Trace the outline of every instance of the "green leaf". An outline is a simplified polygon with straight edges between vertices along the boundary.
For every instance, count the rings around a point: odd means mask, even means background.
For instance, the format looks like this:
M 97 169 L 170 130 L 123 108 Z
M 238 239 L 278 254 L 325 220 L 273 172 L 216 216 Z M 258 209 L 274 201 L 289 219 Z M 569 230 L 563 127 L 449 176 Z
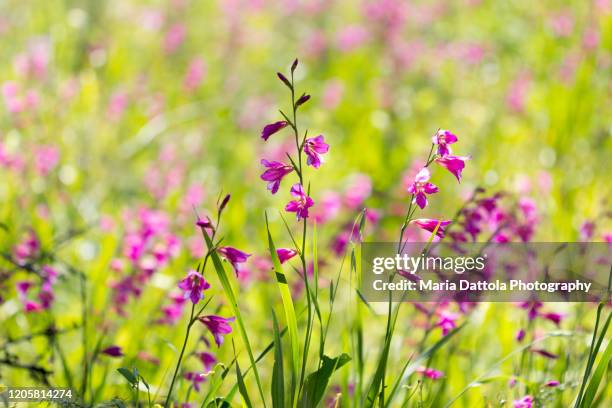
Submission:
M 336 358 L 330 358 L 324 355 L 321 364 L 320 368 L 316 371 L 308 375 L 304 384 L 301 402 L 300 406 L 303 408 L 313 408 L 317 406 L 324 396 L 330 378 L 334 371 L 340 368 L 350 361 L 351 357 L 344 353 Z
M 284 401 L 285 392 L 284 387 L 284 377 L 283 358 L 281 336 L 279 330 L 277 318 L 274 310 L 272 310 L 274 337 L 274 365 L 273 367 L 271 392 L 272 396 L 272 406 L 275 407 L 282 408 L 285 406 Z
M 262 403 L 264 407 L 266 406 L 265 399 L 261 382 L 250 343 L 242 317 L 240 310 L 237 304 L 237 300 L 232 286 L 228 278 L 222 262 L 208 233 L 203 227 L 202 232 L 206 242 L 208 251 L 210 251 L 210 257 L 213 263 L 215 270 L 224 290 L 236 319 L 239 333 L 247 350 L 248 355 L 252 366 Z
M 270 255 L 273 261 L 275 276 L 281 296 L 290 340 L 290 345 L 292 376 L 292 384 L 294 384 L 298 376 L 298 370 L 300 366 L 299 345 L 298 341 L 297 320 L 290 290 L 288 286 L 286 275 L 284 273 L 277 254 L 276 250 L 269 228 L 268 220 L 266 214 L 266 224 Z M 292 386 L 292 395 L 294 391 Z
M 240 369 L 238 361 L 236 359 L 236 368 L 237 382 L 240 394 L 241 394 L 247 407 L 250 408 L 252 407 L 252 405 L 249 398 L 245 383 L 244 382 L 243 376 Z
M 595 405 L 592 404 L 602 379 L 606 372 L 612 358 L 612 341 L 609 341 L 595 370 L 588 383 L 584 396 L 580 402 L 580 407 L 590 407 Z M 597 351 L 606 334 L 610 321 L 611 313 L 608 317 L 607 321 L 602 330 L 598 344 Z M 593 356 L 593 364 L 595 358 Z
M 135 385 L 137 383 L 137 379 L 134 375 L 131 370 L 130 370 L 126 368 L 122 367 L 117 369 L 117 370 L 131 385 Z

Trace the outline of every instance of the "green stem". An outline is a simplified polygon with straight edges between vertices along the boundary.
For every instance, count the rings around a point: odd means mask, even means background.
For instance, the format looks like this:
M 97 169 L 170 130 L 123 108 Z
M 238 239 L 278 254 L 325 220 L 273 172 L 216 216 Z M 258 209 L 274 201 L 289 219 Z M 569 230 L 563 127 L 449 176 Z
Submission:
M 184 340 L 182 347 L 177 363 L 172 379 L 164 405 L 165 408 L 168 408 L 173 389 L 176 379 L 184 354 L 188 340 L 191 328 L 195 320 L 194 319 L 195 304 L 192 304 L 191 313 Z

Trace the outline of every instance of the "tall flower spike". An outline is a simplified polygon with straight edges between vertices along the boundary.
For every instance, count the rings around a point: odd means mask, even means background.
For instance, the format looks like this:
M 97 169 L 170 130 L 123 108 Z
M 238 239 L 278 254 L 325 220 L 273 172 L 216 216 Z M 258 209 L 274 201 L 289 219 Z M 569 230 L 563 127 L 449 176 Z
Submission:
M 267 125 L 262 129 L 261 136 L 264 141 L 267 141 L 270 136 L 276 133 L 289 125 L 287 121 L 278 121 Z
M 305 193 L 303 188 L 301 184 L 297 183 L 292 186 L 290 191 L 292 196 L 296 198 L 296 200 L 291 201 L 286 205 L 285 210 L 289 212 L 295 212 L 298 222 L 303 218 L 308 218 L 309 213 L 308 209 L 314 205 L 314 201 Z
M 461 182 L 462 172 L 465 167 L 465 161 L 470 160 L 470 157 L 460 156 L 447 155 L 442 157 L 437 157 L 434 161 L 441 166 L 445 168 L 455 176 L 459 182 Z
M 440 129 L 432 138 L 432 142 L 438 146 L 437 153 L 441 156 L 445 156 L 451 154 L 451 150 L 448 145 L 452 144 L 457 142 L 458 140 L 457 136 L 447 130 Z
M 323 161 L 320 155 L 329 152 L 329 145 L 325 143 L 323 134 L 313 138 L 306 139 L 304 145 L 304 151 L 308 158 L 306 164 L 311 165 L 315 168 L 319 168 Z
M 277 161 L 269 161 L 262 158 L 261 164 L 268 169 L 261 174 L 261 179 L 269 182 L 267 187 L 273 195 L 278 191 L 280 184 L 282 180 L 285 176 L 293 171 L 293 167 Z
M 408 192 L 414 195 L 413 203 L 416 203 L 423 210 L 427 204 L 427 199 L 426 194 L 433 194 L 438 192 L 438 187 L 431 183 L 429 181 L 431 174 L 428 168 L 424 168 L 419 171 L 415 177 L 414 183 L 407 188 Z

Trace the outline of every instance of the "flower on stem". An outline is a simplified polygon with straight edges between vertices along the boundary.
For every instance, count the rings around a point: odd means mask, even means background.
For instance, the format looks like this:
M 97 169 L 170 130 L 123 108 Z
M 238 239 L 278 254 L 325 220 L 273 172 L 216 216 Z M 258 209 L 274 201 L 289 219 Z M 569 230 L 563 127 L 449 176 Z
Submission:
M 270 136 L 276 133 L 286 127 L 289 123 L 286 121 L 279 121 L 266 125 L 263 129 L 261 133 L 261 136 L 266 142 Z
M 314 201 L 305 193 L 303 187 L 300 183 L 295 183 L 292 187 L 290 191 L 292 196 L 296 198 L 296 200 L 290 201 L 285 207 L 286 212 L 295 212 L 298 222 L 303 218 L 308 218 L 309 211 L 308 209 L 314 205 Z
M 423 210 L 427 204 L 427 199 L 426 194 L 433 194 L 438 192 L 438 187 L 431 183 L 429 181 L 431 174 L 428 168 L 423 168 L 418 172 L 412 185 L 409 186 L 407 191 L 414 196 L 413 203 L 416 203 Z
M 297 251 L 293 250 L 294 249 L 283 248 L 279 248 L 276 250 L 280 263 L 282 264 L 297 255 Z
M 213 335 L 215 342 L 217 346 L 221 346 L 223 344 L 224 336 L 232 332 L 232 328 L 228 323 L 235 320 L 235 317 L 225 318 L 220 316 L 212 315 L 208 315 L 197 318 L 199 321 L 204 324 Z
M 242 264 L 246 262 L 251 255 L 235 248 L 228 246 L 217 248 L 220 255 L 228 261 L 233 267 L 238 277 L 242 269 Z
M 329 145 L 325 143 L 323 134 L 313 138 L 306 139 L 304 143 L 304 151 L 308 158 L 306 164 L 311 165 L 315 168 L 319 168 L 323 161 L 320 155 L 329 152 Z
M 260 163 L 267 168 L 260 176 L 262 180 L 269 182 L 267 187 L 273 195 L 278 191 L 280 184 L 282 180 L 285 176 L 293 171 L 293 167 L 277 161 L 269 161 L 263 158 Z
M 556 387 L 560 385 L 560 382 L 555 380 L 553 380 L 546 382 L 544 385 L 548 387 Z
M 183 375 L 185 379 L 192 382 L 192 385 L 196 392 L 200 392 L 200 384 L 206 380 L 205 375 L 201 373 L 193 372 L 187 372 Z
M 461 183 L 462 171 L 465 167 L 465 161 L 470 160 L 470 157 L 466 156 L 459 156 L 448 155 L 435 158 L 434 161 L 452 173 L 456 178 Z
M 178 287 L 184 291 L 184 297 L 185 299 L 189 298 L 193 304 L 197 304 L 204 296 L 203 292 L 211 286 L 204 278 L 200 273 L 194 270 L 190 270 L 185 278 L 178 283 Z
M 196 354 L 199 359 L 203 365 L 206 371 L 210 371 L 216 362 L 217 360 L 215 356 L 211 353 L 207 352 L 201 352 Z
M 435 380 L 442 378 L 444 375 L 444 373 L 440 371 L 430 368 L 424 367 L 420 367 L 415 371 L 419 374 L 425 377 Z
M 527 395 L 525 396 L 519 400 L 514 400 L 513 403 L 513 407 L 516 408 L 532 408 L 534 405 L 534 399 L 531 395 Z
M 427 231 L 432 232 L 437 228 L 436 235 L 440 238 L 444 238 L 444 228 L 452 222 L 450 221 L 446 221 L 433 219 L 422 218 L 418 219 L 410 220 L 410 224 L 415 224 L 421 228 Z
M 102 350 L 101 353 L 102 353 L 111 357 L 121 357 L 124 355 L 120 346 L 112 345 Z
M 458 139 L 454 134 L 447 130 L 441 129 L 432 137 L 432 142 L 438 146 L 437 151 L 438 154 L 443 157 L 451 154 L 451 150 L 448 145 L 455 143 Z

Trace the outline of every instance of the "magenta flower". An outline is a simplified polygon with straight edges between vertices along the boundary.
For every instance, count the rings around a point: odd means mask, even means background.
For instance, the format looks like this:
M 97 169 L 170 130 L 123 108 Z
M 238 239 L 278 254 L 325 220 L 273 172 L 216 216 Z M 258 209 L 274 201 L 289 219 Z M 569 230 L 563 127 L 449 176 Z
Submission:
M 443 157 L 451 154 L 451 149 L 447 146 L 454 143 L 459 139 L 454 134 L 447 130 L 440 129 L 432 138 L 432 142 L 438 146 L 437 153 Z
M 429 181 L 431 174 L 427 168 L 423 168 L 418 172 L 412 185 L 409 186 L 407 191 L 414 196 L 413 203 L 416 203 L 423 210 L 427 204 L 427 199 L 426 194 L 433 194 L 438 192 L 438 187 L 431 183 Z
M 183 375 L 185 379 L 192 382 L 192 385 L 196 392 L 200 392 L 200 384 L 205 381 L 206 378 L 204 374 L 195 372 L 187 372 Z
M 112 345 L 102 350 L 101 353 L 102 353 L 111 357 L 120 357 L 124 355 L 120 346 Z
M 449 171 L 456 177 L 459 182 L 461 182 L 461 176 L 462 171 L 465 167 L 465 161 L 469 160 L 471 157 L 461 156 L 445 155 L 447 156 L 437 157 L 434 161 Z
M 519 400 L 517 400 L 513 401 L 513 407 L 516 408 L 533 408 L 534 398 L 530 395 L 526 395 L 528 396 L 525 396 Z
M 213 335 L 217 346 L 221 346 L 223 344 L 224 336 L 232 332 L 232 327 L 227 323 L 235 320 L 235 317 L 225 318 L 220 316 L 212 315 L 206 315 L 208 316 L 199 317 L 198 320 L 205 325 L 208 329 Z
M 293 167 L 277 161 L 269 161 L 262 158 L 261 164 L 268 169 L 261 174 L 261 179 L 269 182 L 267 187 L 273 195 L 278 191 L 280 184 L 282 180 L 285 176 L 293 171 Z
M 210 284 L 206 281 L 200 273 L 194 270 L 190 270 L 185 278 L 178 283 L 178 287 L 184 291 L 185 291 L 184 296 L 185 299 L 189 298 L 192 302 L 194 304 L 198 303 L 204 296 L 203 291 L 210 288 Z
M 308 209 L 314 205 L 314 201 L 305 193 L 303 188 L 301 184 L 297 183 L 292 186 L 290 191 L 292 196 L 296 198 L 296 200 L 291 201 L 286 205 L 285 210 L 289 212 L 295 212 L 298 221 L 303 218 L 308 218 Z
M 439 238 L 444 238 L 444 228 L 452 222 L 450 221 L 445 221 L 433 219 L 420 218 L 422 219 L 415 219 L 409 222 L 412 224 L 415 224 L 421 228 L 425 230 L 433 233 L 433 232 L 439 224 L 436 234 Z
M 217 361 L 216 357 L 212 354 L 208 352 L 199 352 L 201 353 L 197 353 L 197 357 L 199 358 L 203 365 L 205 369 L 205 370 L 210 371 L 216 362 Z
M 280 263 L 282 264 L 296 255 L 297 255 L 297 251 L 293 250 L 294 249 L 283 248 L 279 248 L 276 250 Z
M 261 136 L 266 142 L 270 136 L 276 133 L 281 130 L 287 126 L 288 126 L 288 122 L 286 121 L 278 121 L 267 125 L 262 129 Z
M 442 378 L 444 375 L 444 373 L 440 371 L 431 368 L 423 367 L 418 367 L 416 371 L 417 373 L 422 375 L 425 377 L 435 380 Z
M 552 380 L 545 383 L 545 386 L 550 387 L 555 387 L 560 385 L 560 382 L 555 380 Z
M 238 277 L 242 269 L 242 264 L 246 262 L 251 255 L 237 249 L 229 246 L 224 246 L 226 247 L 221 247 L 217 250 L 227 261 L 231 263 L 234 269 Z
M 456 321 L 460 315 L 445 311 L 441 311 L 438 316 L 439 318 L 436 326 L 441 328 L 442 332 L 442 335 L 446 336 L 449 332 L 456 328 Z
M 526 335 L 526 331 L 524 329 L 520 329 L 517 333 L 515 337 L 515 338 L 518 342 L 522 342 L 524 339 Z
M 320 155 L 329 152 L 329 145 L 325 143 L 323 134 L 313 138 L 306 139 L 304 145 L 304 151 L 308 158 L 306 164 L 311 165 L 315 168 L 319 168 L 323 161 Z

